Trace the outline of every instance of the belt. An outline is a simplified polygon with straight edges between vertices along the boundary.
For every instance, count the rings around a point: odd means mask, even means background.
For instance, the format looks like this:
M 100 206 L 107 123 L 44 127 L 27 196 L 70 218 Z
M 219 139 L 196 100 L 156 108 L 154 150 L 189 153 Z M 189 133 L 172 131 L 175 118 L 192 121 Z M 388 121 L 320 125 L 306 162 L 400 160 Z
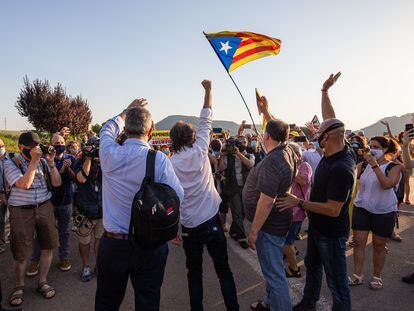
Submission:
M 104 234 L 105 237 L 121 240 L 129 240 L 129 236 L 130 235 L 126 234 L 113 233 L 105 231 Z
M 16 206 L 12 206 L 13 208 L 28 209 L 32 209 L 40 207 L 42 205 L 43 205 L 49 201 L 49 200 L 46 201 L 41 203 L 29 205 Z

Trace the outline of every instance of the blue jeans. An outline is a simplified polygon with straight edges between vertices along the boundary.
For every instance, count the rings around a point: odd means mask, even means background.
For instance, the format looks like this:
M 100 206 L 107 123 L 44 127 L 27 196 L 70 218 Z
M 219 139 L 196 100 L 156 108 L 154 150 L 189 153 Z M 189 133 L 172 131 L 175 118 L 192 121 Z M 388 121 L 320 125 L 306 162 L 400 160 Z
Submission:
M 305 264 L 307 269 L 306 276 L 306 282 L 303 300 L 306 305 L 313 306 L 319 301 L 322 282 L 323 270 L 325 270 L 327 283 L 332 295 L 333 305 L 332 310 L 336 311 L 351 310 L 351 298 L 348 280 L 346 257 L 345 254 L 347 237 L 331 238 L 324 236 L 315 230 L 310 226 L 308 231 L 307 248 L 307 253 L 305 259 Z
M 236 288 L 232 272 L 228 262 L 227 243 L 218 214 L 211 219 L 194 228 L 190 228 L 182 227 L 183 246 L 186 256 L 186 264 L 188 271 L 187 275 L 190 298 L 191 311 L 203 311 L 203 271 L 202 267 L 203 257 L 203 250 L 205 245 L 213 261 L 216 273 L 219 279 L 221 288 L 221 292 L 225 302 L 227 311 L 235 311 L 239 310 Z
M 57 223 L 59 238 L 59 258 L 62 260 L 69 258 L 69 247 L 70 229 L 69 227 L 71 219 L 72 213 L 72 204 L 56 206 L 54 206 L 54 212 Z M 39 262 L 40 258 L 40 249 L 39 245 L 38 238 L 36 237 L 33 255 L 32 254 L 31 261 L 35 262 Z
M 262 272 L 266 282 L 266 295 L 264 301 L 265 304 L 269 306 L 271 311 L 277 310 L 278 311 L 291 311 L 292 309 L 289 291 L 289 288 L 285 272 L 283 258 L 283 251 L 285 243 L 285 237 L 281 237 L 268 234 L 262 231 L 259 231 L 256 243 L 256 248 L 258 257 Z
M 97 288 L 95 300 L 95 311 L 114 311 L 119 309 L 125 294 L 129 277 L 134 290 L 135 298 L 135 310 L 140 311 L 155 311 L 159 310 L 160 300 L 160 290 L 163 282 L 164 272 L 168 254 L 168 246 L 166 243 L 154 249 L 142 249 L 138 246 L 133 247 L 129 241 L 109 238 L 104 235 L 100 241 L 97 259 Z

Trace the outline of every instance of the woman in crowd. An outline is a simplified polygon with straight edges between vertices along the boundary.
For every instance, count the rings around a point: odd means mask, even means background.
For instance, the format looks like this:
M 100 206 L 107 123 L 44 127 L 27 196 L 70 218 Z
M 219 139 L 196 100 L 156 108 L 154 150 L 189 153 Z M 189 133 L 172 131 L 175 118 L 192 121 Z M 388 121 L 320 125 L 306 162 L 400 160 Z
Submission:
M 410 178 L 413 174 L 413 168 L 409 168 L 408 170 L 407 168 L 403 175 L 404 181 L 404 193 L 405 199 L 404 203 L 409 205 L 411 204 L 410 199 L 410 189 L 411 191 L 410 184 Z M 400 132 L 398 136 L 398 141 L 401 147 L 403 146 L 403 138 L 404 132 Z M 414 151 L 412 147 L 414 145 L 410 145 L 410 149 L 409 147 L 411 157 L 412 156 L 414 156 Z M 398 161 L 402 162 L 402 159 L 401 154 L 398 158 Z
M 371 151 L 364 153 L 364 158 L 367 162 L 361 162 L 357 167 L 357 172 L 360 177 L 360 183 L 358 193 L 354 203 L 352 226 L 355 244 L 354 247 L 354 274 L 349 278 L 350 286 L 363 284 L 363 268 L 365 256 L 365 250 L 369 233 L 372 232 L 373 255 L 373 262 L 374 270 L 372 280 L 368 286 L 372 289 L 381 289 L 383 286 L 381 275 L 385 262 L 387 239 L 391 237 L 394 228 L 397 208 L 397 198 L 394 190 L 401 178 L 401 174 L 402 170 L 401 166 L 389 161 L 401 149 L 396 141 L 383 136 L 379 136 L 371 139 L 370 145 Z
M 299 233 L 303 221 L 306 217 L 306 213 L 298 207 L 292 208 L 293 216 L 292 223 L 286 238 L 284 252 L 288 265 L 286 271 L 286 275 L 288 278 L 293 277 L 301 277 L 300 267 L 297 266 L 296 253 L 297 251 L 294 245 L 296 237 Z M 301 199 L 307 201 L 310 195 L 312 175 L 312 168 L 307 162 L 301 161 L 302 153 L 301 147 L 295 143 L 290 143 L 298 159 L 298 174 L 295 178 L 292 185 L 292 194 Z

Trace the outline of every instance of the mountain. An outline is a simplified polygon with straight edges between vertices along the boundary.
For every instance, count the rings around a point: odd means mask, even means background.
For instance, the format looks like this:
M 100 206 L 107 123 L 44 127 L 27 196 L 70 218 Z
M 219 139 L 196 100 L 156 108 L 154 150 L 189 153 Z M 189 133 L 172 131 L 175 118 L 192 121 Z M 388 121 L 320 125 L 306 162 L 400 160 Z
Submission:
M 157 130 L 167 130 L 171 129 L 176 122 L 181 121 L 193 124 L 194 128 L 198 128 L 199 118 L 194 116 L 173 115 L 165 118 L 157 123 L 155 126 Z M 237 123 L 230 121 L 215 120 L 213 123 L 213 128 L 222 128 L 229 131 L 233 135 L 237 134 L 239 126 Z
M 395 116 L 389 117 L 384 118 L 373 124 L 362 129 L 364 132 L 366 137 L 371 137 L 381 135 L 386 131 L 386 127 L 380 122 L 382 121 L 387 121 L 389 124 L 392 132 L 395 137 L 402 131 L 405 129 L 405 124 L 410 123 L 412 123 L 412 115 L 414 114 L 409 113 L 403 115 L 399 117 Z

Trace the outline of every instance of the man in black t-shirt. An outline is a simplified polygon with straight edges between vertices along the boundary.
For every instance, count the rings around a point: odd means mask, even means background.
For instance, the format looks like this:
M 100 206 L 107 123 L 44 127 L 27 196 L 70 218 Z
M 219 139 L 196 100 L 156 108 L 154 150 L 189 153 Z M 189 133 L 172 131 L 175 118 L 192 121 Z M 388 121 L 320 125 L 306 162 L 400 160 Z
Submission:
M 324 267 L 328 286 L 332 293 L 333 305 L 332 310 L 351 310 L 351 297 L 348 282 L 345 252 L 349 229 L 349 220 L 348 211 L 356 176 L 356 157 L 352 149 L 345 144 L 345 127 L 343 123 L 335 118 L 335 114 L 328 96 L 328 90 L 335 82 L 340 75 L 332 76 L 324 83 L 322 91 L 322 110 L 324 121 L 321 125 L 318 132 L 318 143 L 326 151 L 316 170 L 314 182 L 309 202 L 303 201 L 289 194 L 284 198 L 278 199 L 275 205 L 283 210 L 297 206 L 307 211 L 310 223 L 308 234 L 307 252 L 305 262 L 307 270 L 306 275 L 306 282 L 303 299 L 299 304 L 293 307 L 293 311 L 305 311 L 316 310 L 316 303 L 319 299 L 321 289 L 323 269 Z

